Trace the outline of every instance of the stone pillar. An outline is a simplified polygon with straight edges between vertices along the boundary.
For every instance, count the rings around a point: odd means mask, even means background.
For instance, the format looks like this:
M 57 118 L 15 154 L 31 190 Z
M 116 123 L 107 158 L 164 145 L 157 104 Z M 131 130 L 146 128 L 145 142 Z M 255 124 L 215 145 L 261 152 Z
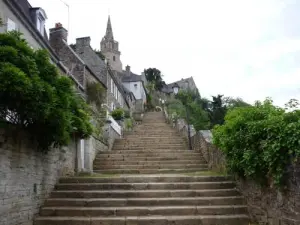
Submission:
M 82 172 L 82 171 L 84 167 L 84 163 L 83 165 L 84 159 L 84 153 L 83 155 L 81 140 L 79 139 L 74 140 L 76 141 L 76 146 L 75 144 L 76 148 L 76 172 L 78 173 Z
M 84 140 L 84 171 L 88 173 L 93 173 L 93 167 L 94 151 L 93 142 L 92 138 L 89 138 Z

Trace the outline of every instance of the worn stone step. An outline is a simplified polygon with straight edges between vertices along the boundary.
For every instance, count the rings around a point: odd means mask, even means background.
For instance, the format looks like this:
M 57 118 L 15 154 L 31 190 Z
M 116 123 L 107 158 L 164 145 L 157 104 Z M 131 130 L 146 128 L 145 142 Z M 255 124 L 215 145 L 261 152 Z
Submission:
M 161 153 L 173 155 L 180 154 L 188 154 L 193 153 L 200 154 L 200 152 L 198 152 L 191 150 L 173 149 L 137 149 L 138 150 L 132 149 L 114 149 L 109 152 L 106 153 L 113 154 L 145 154 L 152 153 L 156 154 Z M 101 152 L 100 154 L 102 154 Z
M 108 165 L 100 165 L 94 164 L 94 168 L 95 170 L 102 169 L 129 169 L 127 170 L 136 169 L 184 169 L 199 168 L 208 169 L 208 168 L 207 164 L 200 164 L 196 163 L 198 164 L 169 164 L 151 165 L 124 165 L 122 164 L 118 165 L 114 164 Z
M 174 160 L 190 160 L 194 159 L 205 160 L 201 154 L 196 155 L 198 156 L 193 155 L 177 156 L 178 155 L 168 156 L 126 156 L 118 154 L 112 155 L 105 153 L 106 154 L 103 153 L 99 154 L 98 154 L 94 162 L 95 163 L 99 162 L 99 163 L 103 162 L 103 160 L 117 161 L 121 160 L 122 161 L 162 161 L 166 162 Z
M 249 217 L 245 214 L 239 214 L 237 215 L 204 215 L 182 216 L 147 216 L 125 217 L 77 217 L 39 217 L 35 219 L 34 225 L 201 225 L 249 225 Z
M 152 157 L 150 156 L 157 157 L 174 157 L 175 154 L 177 158 L 178 157 L 191 156 L 196 157 L 202 157 L 201 153 L 194 152 L 190 151 L 173 153 L 171 152 L 156 152 L 158 151 L 153 152 L 149 151 L 150 152 L 138 153 L 126 153 L 124 150 L 124 153 L 116 153 L 113 151 L 108 152 L 110 153 L 101 153 L 97 155 L 97 157 L 99 156 L 107 158 L 117 155 L 124 157 Z
M 175 182 L 169 183 L 165 182 L 165 183 L 161 182 L 147 183 L 75 183 L 77 184 L 71 183 L 60 183 L 56 184 L 55 189 L 58 190 L 149 190 L 172 189 L 172 190 L 179 189 L 179 190 L 186 189 L 197 189 L 195 190 L 202 189 L 227 189 L 235 187 L 235 183 L 231 181 L 216 181 L 214 182 Z
M 247 206 L 243 205 L 227 205 L 205 206 L 187 206 L 172 206 L 152 207 L 148 206 L 142 207 L 143 206 L 127 207 L 65 207 L 42 207 L 40 211 L 40 216 L 85 216 L 89 217 L 100 216 L 133 216 L 166 215 L 195 215 L 199 214 L 204 215 L 218 215 L 243 214 L 247 213 Z
M 131 141 L 139 140 L 142 141 L 158 141 L 171 140 L 169 139 L 171 138 L 163 136 L 157 137 L 159 138 L 149 136 L 141 137 L 140 137 L 137 139 L 129 135 L 125 135 L 124 138 L 117 139 L 116 142 Z M 174 141 L 178 139 L 171 139 L 172 140 Z M 181 137 L 179 140 L 183 140 Z M 179 134 L 178 137 L 180 137 Z
M 95 166 L 108 165 L 151 165 L 156 166 L 170 164 L 179 164 L 183 165 L 190 164 L 206 164 L 206 161 L 203 159 L 198 159 L 182 160 L 178 159 L 180 160 L 174 160 L 156 161 L 144 161 L 122 160 L 107 160 L 95 161 L 94 164 Z
M 187 173 L 194 172 L 207 171 L 207 169 L 201 168 L 189 168 L 185 169 L 114 169 L 94 170 L 95 173 L 110 174 L 152 174 L 169 173 Z
M 171 205 L 175 206 L 186 205 L 243 205 L 245 202 L 242 196 L 229 196 L 224 197 L 196 197 L 174 198 L 50 198 L 45 201 L 45 206 L 48 207 L 64 206 L 79 207 L 109 207 L 132 206 L 167 206 Z
M 63 177 L 59 179 L 59 183 L 124 183 L 145 183 L 145 181 L 153 183 L 156 182 L 202 182 L 225 181 L 231 181 L 233 177 L 227 176 L 201 176 L 179 175 L 175 174 L 153 175 L 142 175 L 144 176 L 136 175 L 127 175 L 112 177 L 97 177 L 97 173 L 92 177 Z
M 122 149 L 131 150 L 146 150 L 150 149 L 155 150 L 153 149 L 157 150 L 161 149 L 168 150 L 181 150 L 186 149 L 186 146 L 183 144 L 152 144 L 148 143 L 150 144 L 144 144 L 136 145 L 132 144 L 124 145 L 115 145 L 113 146 L 113 150 L 124 150 Z
M 152 198 L 175 197 L 210 197 L 233 196 L 241 195 L 236 189 L 232 188 L 230 189 L 213 189 L 191 190 L 66 190 L 60 191 L 56 190 L 51 193 L 51 198 Z
M 143 140 L 133 140 L 119 141 L 114 143 L 114 146 L 129 146 L 127 145 L 134 146 L 140 146 L 147 145 L 147 146 L 151 144 L 156 146 L 157 145 L 174 145 L 172 144 L 180 145 L 184 145 L 185 143 L 185 141 L 184 140 L 180 140 L 176 139 L 178 140 L 163 140 L 159 141 Z

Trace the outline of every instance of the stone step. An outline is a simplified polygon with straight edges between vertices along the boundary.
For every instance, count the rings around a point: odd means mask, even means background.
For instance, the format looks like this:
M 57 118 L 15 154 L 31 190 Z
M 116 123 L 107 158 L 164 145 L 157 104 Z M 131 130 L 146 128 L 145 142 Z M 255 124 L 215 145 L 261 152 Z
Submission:
M 148 136 L 144 136 L 146 137 L 140 137 L 138 140 L 147 141 L 161 141 L 168 140 L 171 138 L 163 136 L 157 137 L 159 138 Z M 136 138 L 133 137 L 129 135 L 125 135 L 124 138 L 117 139 L 114 141 L 118 142 L 126 140 L 137 140 Z M 178 137 L 180 137 L 179 134 Z M 175 141 L 175 140 L 176 139 L 172 140 Z
M 239 214 L 237 215 L 204 215 L 182 216 L 147 216 L 125 217 L 77 217 L 40 217 L 35 220 L 34 225 L 201 225 L 249 225 L 249 217 L 245 214 Z
M 63 177 L 59 179 L 60 184 L 61 183 L 124 183 L 145 183 L 145 180 L 152 183 L 157 182 L 202 182 L 225 181 L 229 181 L 233 178 L 232 177 L 226 176 L 200 176 L 178 175 L 171 174 L 159 175 L 142 175 L 144 176 L 138 175 L 127 175 L 114 177 L 97 177 L 96 178 L 97 174 L 95 174 L 94 177 Z M 100 176 L 102 175 L 100 174 L 98 175 Z
M 114 164 L 109 165 L 109 164 L 104 165 L 98 164 L 94 164 L 94 168 L 95 170 L 102 169 L 130 169 L 128 170 L 135 169 L 179 169 L 198 168 L 202 168 L 207 169 L 208 167 L 206 163 L 204 164 L 179 164 L 175 163 L 177 164 L 169 164 L 151 165 L 134 165 L 122 164 L 118 165 Z
M 169 148 L 176 147 L 180 146 L 182 150 L 186 146 L 182 143 L 149 143 L 144 143 L 140 142 L 142 143 L 128 143 L 124 144 L 118 143 L 114 144 L 114 148 L 117 147 L 126 147 L 130 146 L 135 147 L 141 147 L 145 148 L 146 146 L 150 146 L 155 149 L 159 148 L 162 149 L 166 147 Z
M 193 150 L 189 150 L 181 148 L 182 149 L 163 149 L 165 148 L 160 149 L 150 148 L 146 149 L 142 148 L 140 149 L 114 149 L 108 152 L 109 153 L 119 154 L 126 153 L 135 153 L 133 154 L 140 153 L 161 153 L 178 154 L 176 153 L 182 154 L 182 153 L 184 154 L 189 153 L 187 154 L 193 153 L 200 154 L 202 153 Z
M 125 152 L 121 154 L 119 153 L 115 153 L 114 150 L 107 153 L 102 153 L 98 154 L 96 158 L 108 158 L 116 156 L 120 157 L 145 157 L 143 158 L 150 157 L 170 157 L 170 158 L 174 157 L 175 154 L 177 156 L 175 157 L 184 158 L 185 156 L 202 157 L 200 153 L 190 151 L 173 153 L 171 152 L 163 152 L 165 151 L 160 152 L 154 151 L 156 152 L 151 152 L 151 151 L 143 153 L 127 153 L 124 151 Z
M 61 206 L 65 207 L 69 206 L 74 207 L 109 207 L 132 206 L 168 206 L 172 205 L 173 206 L 178 205 L 176 206 L 183 205 L 241 205 L 245 204 L 243 196 L 228 196 L 224 197 L 196 197 L 174 198 L 50 198 L 45 201 L 45 207 L 52 207 Z
M 156 161 L 136 161 L 130 160 L 124 161 L 126 160 L 104 160 L 96 161 L 94 162 L 94 166 L 109 165 L 150 165 L 157 166 L 169 164 L 178 164 L 182 165 L 189 164 L 206 164 L 206 161 L 203 159 L 196 159 L 186 160 L 182 160 L 178 159 L 180 160 L 174 160 Z
M 215 206 L 174 206 L 152 207 L 148 206 L 144 207 L 139 206 L 131 207 L 42 207 L 40 211 L 40 216 L 85 216 L 89 217 L 104 216 L 131 216 L 170 215 L 195 215 L 199 214 L 204 215 L 218 215 L 247 214 L 247 206 L 243 205 L 217 205 Z
M 207 171 L 207 169 L 201 168 L 188 168 L 186 169 L 110 169 L 98 170 L 94 170 L 95 173 L 108 174 L 152 174 L 169 173 L 187 173 L 194 172 Z
M 160 152 L 159 150 L 180 150 L 188 148 L 184 145 L 172 146 L 163 145 L 165 146 L 160 145 L 156 145 L 150 144 L 146 145 L 145 143 L 145 145 L 137 146 L 114 146 L 112 151 L 117 150 L 142 150 L 146 151 L 157 150 L 155 151 Z
M 185 189 L 199 190 L 200 189 L 229 189 L 235 187 L 235 183 L 231 181 L 216 181 L 214 182 L 183 182 L 161 183 L 156 182 L 154 183 L 76 183 L 78 184 L 70 183 L 60 183 L 55 186 L 55 190 L 152 190 L 169 189 L 173 190 L 178 189 L 180 190 Z
M 126 139 L 128 140 L 116 141 L 115 141 L 114 145 L 122 145 L 120 146 L 132 145 L 136 146 L 153 144 L 154 145 L 174 145 L 172 144 L 181 145 L 186 143 L 184 142 L 186 141 L 177 139 L 175 140 L 152 140 L 154 141 L 148 140 L 130 140 Z
M 195 155 L 176 156 L 178 155 L 169 156 L 126 156 L 119 154 L 111 154 L 113 155 L 107 154 L 98 154 L 96 158 L 95 159 L 94 163 L 102 163 L 104 159 L 105 160 L 114 161 L 120 161 L 118 160 L 125 161 L 162 161 L 166 162 L 174 160 L 191 160 L 195 159 L 200 160 L 205 160 L 201 155 L 201 154 L 195 156 Z
M 51 198 L 156 198 L 179 197 L 209 197 L 238 196 L 241 194 L 234 188 L 229 189 L 213 189 L 191 190 L 65 190 L 61 191 L 55 190 L 51 193 Z

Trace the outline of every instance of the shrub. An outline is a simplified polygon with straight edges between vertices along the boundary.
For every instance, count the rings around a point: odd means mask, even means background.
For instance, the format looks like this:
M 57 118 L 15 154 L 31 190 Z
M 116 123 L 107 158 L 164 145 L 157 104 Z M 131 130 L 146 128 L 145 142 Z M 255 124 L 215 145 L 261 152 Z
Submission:
M 128 110 L 127 109 L 124 113 L 124 118 L 128 119 L 131 118 L 130 111 Z
M 129 119 L 125 119 L 125 129 L 127 130 L 131 130 L 133 127 L 133 121 L 130 117 Z
M 241 176 L 251 178 L 263 184 L 269 183 L 273 183 L 278 186 L 283 185 L 287 167 L 291 165 L 292 161 L 300 156 L 300 111 L 298 110 L 287 112 L 283 109 L 274 106 L 271 100 L 267 99 L 263 103 L 257 102 L 255 106 L 241 107 L 229 110 L 225 118 L 225 125 L 217 126 L 213 129 L 213 141 L 226 155 L 229 170 Z
M 124 110 L 122 108 L 119 108 L 115 109 L 113 112 L 112 110 L 111 116 L 116 120 L 122 120 L 124 117 Z
M 2 33 L 0 36 L 0 120 L 5 124 L 9 122 L 14 125 L 29 132 L 33 139 L 38 143 L 39 149 L 47 150 L 53 144 L 57 146 L 67 145 L 72 134 L 82 138 L 88 137 L 93 131 L 90 121 L 89 108 L 81 96 L 76 92 L 71 80 L 65 76 L 61 76 L 55 66 L 51 64 L 49 56 L 46 50 L 34 50 L 29 47 L 26 41 L 21 38 L 21 34 L 17 32 Z

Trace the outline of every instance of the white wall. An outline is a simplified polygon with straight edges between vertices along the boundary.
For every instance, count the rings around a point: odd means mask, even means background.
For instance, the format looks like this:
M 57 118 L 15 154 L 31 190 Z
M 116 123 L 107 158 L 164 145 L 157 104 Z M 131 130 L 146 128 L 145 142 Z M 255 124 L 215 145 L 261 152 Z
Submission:
M 141 81 L 137 81 L 139 82 L 129 82 L 123 83 L 125 87 L 131 91 L 134 95 L 136 99 L 143 99 L 143 102 L 146 102 L 146 94 Z

